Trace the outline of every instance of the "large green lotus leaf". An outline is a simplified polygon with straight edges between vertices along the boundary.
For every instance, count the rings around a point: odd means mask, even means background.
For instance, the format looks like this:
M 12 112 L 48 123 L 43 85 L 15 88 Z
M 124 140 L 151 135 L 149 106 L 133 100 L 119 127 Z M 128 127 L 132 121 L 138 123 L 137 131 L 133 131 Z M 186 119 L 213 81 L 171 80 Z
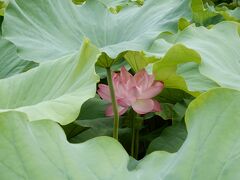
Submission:
M 238 24 L 231 22 L 222 22 L 212 27 L 210 30 L 203 27 L 198 27 L 190 26 L 183 31 L 167 39 L 168 42 L 167 47 L 172 43 L 172 47 L 167 52 L 165 56 L 158 62 L 153 65 L 153 73 L 156 74 L 156 78 L 163 81 L 167 87 L 171 87 L 193 91 L 204 91 L 214 87 L 218 87 L 219 86 L 240 89 L 240 84 L 235 82 L 240 82 L 240 65 L 239 61 L 240 55 L 240 38 L 238 32 Z M 161 50 L 159 50 L 159 54 L 163 54 Z M 158 52 L 154 51 L 155 55 Z M 195 66 L 199 64 L 198 68 Z M 182 50 L 179 49 L 180 46 Z
M 94 65 L 100 53 L 98 49 L 94 46 L 93 46 L 86 40 L 83 44 L 79 53 L 58 59 L 54 61 L 43 63 L 38 67 L 21 74 L 8 78 L 0 80 L 0 112 L 11 111 L 18 111 L 26 113 L 30 121 L 45 119 L 49 119 L 64 124 L 70 123 L 76 119 L 79 113 L 81 105 L 88 99 L 95 96 L 96 90 L 96 84 L 99 79 L 95 72 Z
M 207 29 L 203 27 L 191 27 L 180 33 L 176 40 L 176 43 L 181 43 L 190 48 L 196 51 L 201 57 L 201 63 L 199 67 L 199 70 L 201 74 L 214 81 L 218 84 L 223 87 L 228 87 L 233 88 L 240 89 L 240 83 L 235 83 L 240 81 L 240 64 L 239 60 L 240 56 L 240 38 L 238 32 L 238 24 L 230 22 L 223 22 L 216 25 L 211 29 Z
M 25 71 L 32 67 L 37 65 L 38 64 L 29 61 L 25 61 L 18 57 L 17 52 L 16 46 L 15 46 L 11 43 L 8 41 L 1 38 L 1 35 L 0 37 L 0 79 L 1 79 L 12 76 L 12 75 L 20 73 Z
M 56 179 L 60 180 L 73 179 L 89 180 L 100 179 L 110 179 L 114 178 L 114 173 L 118 174 L 126 169 L 128 158 L 127 154 L 117 142 L 107 137 L 94 139 L 82 144 L 69 144 L 66 140 L 64 133 L 56 122 L 46 120 L 30 122 L 28 121 L 26 116 L 17 112 L 0 113 L 0 179 L 9 179 L 13 180 L 26 179 L 44 180 L 45 179 Z M 117 171 L 113 171 L 114 168 Z
M 240 141 L 239 139 L 240 133 L 239 129 L 240 125 L 240 91 L 230 89 L 218 88 L 203 94 L 194 100 L 190 105 L 186 113 L 186 123 L 188 131 L 188 135 L 186 140 L 177 153 L 170 153 L 162 151 L 158 151 L 150 154 L 133 166 L 129 157 L 121 145 L 111 138 L 107 137 L 99 137 L 81 144 L 70 144 L 67 142 L 63 132 L 57 123 L 50 121 L 39 121 L 29 122 L 24 114 L 16 112 L 0 113 L 0 175 L 1 179 L 69 179 L 93 180 L 96 179 L 112 180 L 133 179 L 143 180 L 148 179 L 161 179 L 165 180 L 188 179 L 196 180 L 209 179 L 209 180 L 216 179 L 224 180 L 229 179 L 239 179 L 240 175 L 239 169 L 240 163 Z
M 198 91 L 203 92 L 215 87 L 218 87 L 219 85 L 213 81 L 209 79 L 203 75 L 199 72 L 199 64 L 192 62 L 187 62 L 189 63 L 181 64 L 177 67 L 177 69 L 176 73 L 182 77 L 183 77 L 187 85 L 189 91 Z
M 88 0 L 85 4 L 78 6 L 67 0 L 58 1 L 56 0 L 40 0 L 36 1 L 28 0 L 13 0 L 9 5 L 5 14 L 3 25 L 3 33 L 6 38 L 14 43 L 18 47 L 20 56 L 26 59 L 33 59 L 39 62 L 46 60 L 54 59 L 73 52 L 79 49 L 81 43 L 84 37 L 88 37 L 92 43 L 101 49 L 101 51 L 106 52 L 110 58 L 114 59 L 122 52 L 129 50 L 143 50 L 148 48 L 161 31 L 176 31 L 178 19 L 182 17 L 190 18 L 191 14 L 190 5 L 190 0 L 160 0 L 162 1 L 150 0 L 146 1 L 143 6 L 139 7 L 135 6 L 125 8 L 117 14 L 113 14 L 100 2 L 93 0 Z
M 240 150 L 239 132 L 240 122 L 239 116 L 240 114 L 239 108 L 240 104 L 240 92 L 236 90 L 219 88 L 210 91 L 200 96 L 191 103 L 187 111 L 185 120 L 188 131 L 188 135 L 186 140 L 178 152 L 174 154 L 170 154 L 162 152 L 155 152 L 146 157 L 136 168 L 144 170 L 144 172 L 148 172 L 148 174 L 142 173 L 142 178 L 156 179 L 160 177 L 167 180 L 182 179 L 238 179 L 240 175 L 238 168 L 240 164 L 240 160 L 239 156 Z M 155 175 L 149 176 L 147 175 L 155 173 Z

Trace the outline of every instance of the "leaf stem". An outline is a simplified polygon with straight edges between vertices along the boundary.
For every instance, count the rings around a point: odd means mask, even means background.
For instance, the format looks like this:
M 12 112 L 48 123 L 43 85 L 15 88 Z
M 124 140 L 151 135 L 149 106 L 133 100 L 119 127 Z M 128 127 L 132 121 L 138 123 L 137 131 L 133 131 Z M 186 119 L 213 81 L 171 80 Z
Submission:
M 134 156 L 136 160 L 138 157 L 139 143 L 139 127 L 138 127 L 136 128 L 135 129 L 135 155 Z
M 131 126 L 132 130 L 132 133 L 131 131 L 132 136 L 131 143 L 131 156 L 134 157 L 135 157 L 135 129 L 134 122 L 132 122 L 132 128 Z M 134 119 L 131 120 L 134 121 Z
M 138 116 L 131 108 L 130 113 L 130 121 L 131 125 L 130 123 L 132 137 L 131 140 L 131 156 L 135 158 L 136 159 L 138 158 L 138 154 L 139 142 L 139 123 L 137 117 L 138 119 Z
M 112 108 L 113 106 L 114 119 L 113 136 L 117 141 L 118 139 L 118 135 L 119 121 L 118 106 L 116 100 L 114 88 L 112 79 L 112 75 L 110 67 L 108 67 L 106 68 L 107 74 L 107 79 L 110 91 L 111 96 Z

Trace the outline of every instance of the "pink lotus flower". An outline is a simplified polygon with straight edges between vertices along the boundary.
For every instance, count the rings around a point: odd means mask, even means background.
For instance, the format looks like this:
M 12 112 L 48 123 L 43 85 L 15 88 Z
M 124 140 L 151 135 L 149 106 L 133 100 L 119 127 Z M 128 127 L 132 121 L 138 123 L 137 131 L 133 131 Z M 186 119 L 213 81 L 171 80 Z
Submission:
M 120 73 L 114 73 L 112 78 L 113 80 L 113 84 L 116 98 L 118 106 L 119 116 L 125 113 L 129 107 L 132 107 L 134 111 L 140 114 L 145 114 L 149 112 L 157 112 L 161 111 L 159 102 L 155 100 L 151 99 L 152 98 L 161 92 L 164 86 L 162 82 L 154 80 L 154 75 L 148 75 L 144 69 L 137 73 L 133 76 L 122 66 Z M 110 91 L 108 86 L 104 84 L 99 84 L 98 94 L 99 94 L 101 98 L 111 103 Z M 105 111 L 106 116 L 113 116 L 113 112 L 112 105 L 109 105 Z

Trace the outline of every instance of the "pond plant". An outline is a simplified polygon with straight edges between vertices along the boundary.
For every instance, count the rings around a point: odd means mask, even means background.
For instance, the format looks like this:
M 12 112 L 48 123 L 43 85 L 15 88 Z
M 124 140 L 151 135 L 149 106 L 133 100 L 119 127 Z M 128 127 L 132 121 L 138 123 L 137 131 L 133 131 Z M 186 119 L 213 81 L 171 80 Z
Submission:
M 0 0 L 0 175 L 0 179 L 16 180 L 25 179 L 44 180 L 49 179 L 96 180 L 94 179 L 111 180 L 184 180 L 188 179 L 195 180 L 235 180 L 240 179 L 240 27 L 240 1 L 198 0 L 75 0 Z

